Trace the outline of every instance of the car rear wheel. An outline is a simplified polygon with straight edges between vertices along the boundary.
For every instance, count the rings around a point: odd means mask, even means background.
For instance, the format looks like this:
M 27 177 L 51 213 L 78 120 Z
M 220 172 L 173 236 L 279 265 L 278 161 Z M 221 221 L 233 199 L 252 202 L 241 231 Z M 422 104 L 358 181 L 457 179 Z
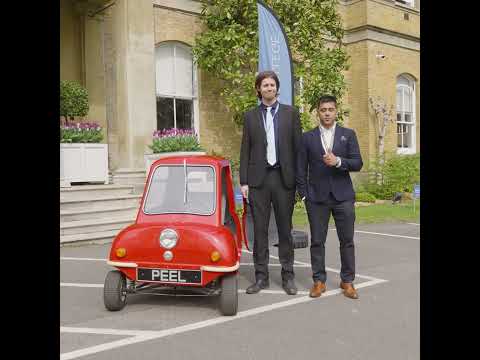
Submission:
M 104 303 L 106 308 L 110 311 L 117 311 L 123 309 L 126 303 L 126 281 L 125 277 L 123 273 L 117 270 L 113 270 L 108 273 L 105 279 L 104 290 Z
M 237 314 L 238 302 L 238 286 L 237 273 L 225 275 L 221 278 L 221 283 L 220 306 L 220 310 L 223 315 L 231 316 Z

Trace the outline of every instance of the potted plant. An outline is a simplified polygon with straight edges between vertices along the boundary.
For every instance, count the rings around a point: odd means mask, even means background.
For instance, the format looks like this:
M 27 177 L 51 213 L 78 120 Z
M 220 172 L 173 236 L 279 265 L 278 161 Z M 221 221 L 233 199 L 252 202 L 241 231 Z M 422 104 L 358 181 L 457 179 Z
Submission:
M 60 86 L 60 115 L 64 117 L 65 121 L 60 124 L 60 187 L 69 187 L 74 182 L 102 182 L 108 185 L 108 145 L 101 143 L 103 139 L 103 128 L 96 123 L 92 122 L 83 123 L 74 121 L 76 116 L 82 117 L 87 115 L 89 108 L 87 90 L 75 81 L 61 81 Z
M 159 158 L 176 155 L 186 155 L 193 154 L 197 155 L 202 154 L 206 154 L 201 147 L 199 143 L 198 138 L 194 131 L 195 130 L 185 129 L 169 128 L 171 129 L 165 129 L 154 131 L 152 140 L 152 144 L 147 146 L 153 151 L 153 154 L 145 154 L 144 159 L 145 157 L 146 173 L 148 174 L 151 164 Z

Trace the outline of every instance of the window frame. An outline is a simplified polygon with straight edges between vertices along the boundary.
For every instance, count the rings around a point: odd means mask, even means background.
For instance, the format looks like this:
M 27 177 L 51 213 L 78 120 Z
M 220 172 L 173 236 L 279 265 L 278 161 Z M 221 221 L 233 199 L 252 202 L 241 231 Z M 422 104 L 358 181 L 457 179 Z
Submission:
M 173 106 L 174 122 L 173 127 L 177 128 L 176 103 L 176 99 L 187 100 L 192 100 L 192 107 L 193 129 L 197 135 L 198 139 L 200 140 L 199 112 L 198 93 L 198 70 L 193 58 L 192 47 L 180 41 L 166 41 L 155 44 L 155 49 L 156 49 L 162 46 L 173 46 L 173 57 L 169 59 L 173 60 L 173 75 L 175 81 L 176 72 L 176 49 L 178 45 L 189 52 L 191 56 L 192 76 L 192 95 L 191 97 L 175 95 L 176 89 L 174 88 L 174 93 L 158 92 L 156 84 L 155 87 L 155 96 L 157 102 L 159 97 L 164 98 L 173 99 Z M 156 53 L 155 55 L 155 71 L 156 69 Z M 157 76 L 155 76 L 155 83 L 157 80 Z M 176 82 L 174 81 L 174 86 Z
M 415 0 L 395 0 L 395 3 L 405 6 L 406 6 L 414 8 L 415 6 Z
M 402 74 L 397 77 L 396 89 L 396 93 L 400 87 L 400 89 L 406 89 L 410 90 L 411 94 L 411 102 L 412 108 L 411 115 L 412 121 L 410 122 L 404 121 L 405 114 L 409 112 L 404 111 L 400 111 L 402 121 L 398 121 L 398 117 L 399 111 L 395 107 L 396 121 L 396 131 L 397 139 L 396 143 L 397 151 L 396 149 L 397 154 L 414 154 L 417 152 L 416 149 L 416 92 L 415 80 L 407 74 Z M 411 131 L 410 135 L 411 145 L 410 147 L 398 147 L 398 135 L 400 134 L 398 131 L 398 125 L 405 125 L 409 126 Z M 400 78 L 402 78 L 408 81 L 408 85 L 398 83 Z M 405 98 L 405 94 L 402 98 L 403 102 Z M 402 110 L 404 109 L 404 104 L 402 104 Z

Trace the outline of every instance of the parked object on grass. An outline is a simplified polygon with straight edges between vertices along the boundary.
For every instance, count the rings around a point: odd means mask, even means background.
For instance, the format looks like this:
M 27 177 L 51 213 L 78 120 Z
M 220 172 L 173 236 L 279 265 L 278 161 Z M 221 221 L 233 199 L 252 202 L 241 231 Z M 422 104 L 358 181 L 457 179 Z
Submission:
M 392 204 L 396 204 L 396 203 L 401 201 L 403 196 L 403 193 L 401 192 L 395 192 L 395 193 L 392 199 Z

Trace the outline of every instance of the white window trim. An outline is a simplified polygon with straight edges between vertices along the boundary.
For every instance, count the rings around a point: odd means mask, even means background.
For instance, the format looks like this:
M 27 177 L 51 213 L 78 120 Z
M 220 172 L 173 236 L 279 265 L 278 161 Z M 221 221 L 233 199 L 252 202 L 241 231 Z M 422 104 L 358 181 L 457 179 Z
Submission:
M 176 127 L 176 108 L 175 99 L 184 99 L 193 101 L 192 107 L 193 117 L 193 124 L 194 130 L 197 135 L 199 142 L 200 140 L 200 135 L 199 112 L 198 96 L 197 71 L 197 67 L 193 59 L 193 53 L 192 56 L 192 84 L 193 92 L 192 97 L 178 96 L 174 94 L 168 93 L 158 93 L 155 88 L 156 97 L 168 98 L 172 98 L 174 102 L 173 106 L 174 116 L 174 127 Z M 173 45 L 173 67 L 174 75 L 176 70 L 175 65 L 176 67 L 176 49 L 177 45 L 181 45 L 189 49 L 191 53 L 191 47 L 182 43 L 174 41 L 170 41 L 168 42 L 163 42 L 156 45 L 158 47 L 169 43 Z
M 402 0 L 407 3 L 405 4 L 397 0 L 395 0 L 395 3 L 400 6 L 409 7 L 414 8 L 415 6 L 415 1 L 413 0 Z
M 409 81 L 411 86 L 401 85 L 396 85 L 396 88 L 403 87 L 407 87 L 412 90 L 412 123 L 402 121 L 400 122 L 396 121 L 396 124 L 409 124 L 411 129 L 412 143 L 411 147 L 405 148 L 399 148 L 397 143 L 397 154 L 416 154 L 416 94 L 415 81 L 410 77 L 404 75 L 400 75 L 405 78 Z M 397 131 L 397 142 L 398 140 L 398 129 Z

